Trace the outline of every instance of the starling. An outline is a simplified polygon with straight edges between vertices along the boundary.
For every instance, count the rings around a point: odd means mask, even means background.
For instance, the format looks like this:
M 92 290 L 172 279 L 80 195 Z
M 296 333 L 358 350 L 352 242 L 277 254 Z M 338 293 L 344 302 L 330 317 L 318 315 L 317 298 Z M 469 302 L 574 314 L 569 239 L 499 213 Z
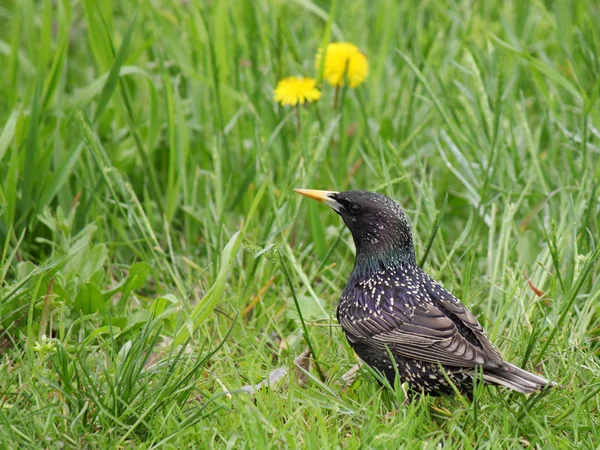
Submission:
M 437 395 L 454 393 L 447 380 L 451 381 L 461 393 L 471 394 L 475 374 L 481 372 L 484 381 L 496 385 L 501 385 L 522 393 L 531 393 L 555 384 L 505 361 L 489 339 L 474 315 L 455 297 L 425 273 L 417 264 L 410 225 L 402 208 L 395 202 L 382 194 L 358 190 L 343 192 L 297 189 L 296 192 L 326 204 L 335 210 L 342 218 L 352 234 L 356 249 L 355 265 L 340 298 L 337 309 L 337 318 L 350 344 L 363 361 L 383 374 L 393 384 L 397 369 L 401 382 L 407 382 L 414 391 Z

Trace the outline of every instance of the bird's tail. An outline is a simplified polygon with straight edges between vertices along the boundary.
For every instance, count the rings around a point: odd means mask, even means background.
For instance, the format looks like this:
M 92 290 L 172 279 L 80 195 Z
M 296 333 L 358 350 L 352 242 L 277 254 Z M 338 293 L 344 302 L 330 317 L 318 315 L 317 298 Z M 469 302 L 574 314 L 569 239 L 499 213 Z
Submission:
M 483 379 L 489 382 L 507 387 L 516 391 L 526 394 L 536 392 L 544 388 L 557 386 L 555 382 L 550 381 L 526 371 L 512 364 L 505 362 L 502 368 L 490 370 L 485 370 L 483 374 Z

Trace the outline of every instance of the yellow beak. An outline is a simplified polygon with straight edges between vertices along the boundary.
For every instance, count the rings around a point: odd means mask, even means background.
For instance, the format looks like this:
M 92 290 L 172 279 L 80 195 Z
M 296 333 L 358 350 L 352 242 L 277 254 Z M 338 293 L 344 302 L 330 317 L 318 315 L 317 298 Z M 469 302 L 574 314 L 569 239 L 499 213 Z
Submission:
M 295 192 L 313 199 L 326 204 L 338 212 L 341 207 L 341 205 L 330 196 L 339 193 L 336 191 L 314 190 L 310 189 L 294 189 Z

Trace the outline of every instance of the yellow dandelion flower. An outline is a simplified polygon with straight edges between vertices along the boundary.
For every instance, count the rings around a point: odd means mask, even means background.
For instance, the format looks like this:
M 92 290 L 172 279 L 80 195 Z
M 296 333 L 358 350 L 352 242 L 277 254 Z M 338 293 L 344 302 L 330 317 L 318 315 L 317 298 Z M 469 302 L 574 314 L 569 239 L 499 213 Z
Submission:
M 342 86 L 344 82 L 345 71 L 347 70 L 347 76 L 350 88 L 355 88 L 365 80 L 368 74 L 368 64 L 366 55 L 357 47 L 351 43 L 341 42 L 332 43 L 327 46 L 326 58 L 324 68 L 324 77 L 332 86 Z M 322 56 L 322 50 L 319 49 L 316 59 L 316 67 L 319 68 Z
M 274 91 L 274 99 L 283 105 L 289 105 L 304 104 L 306 101 L 310 103 L 317 100 L 321 97 L 321 93 L 316 87 L 316 80 L 311 78 L 295 77 L 291 76 L 280 80 Z

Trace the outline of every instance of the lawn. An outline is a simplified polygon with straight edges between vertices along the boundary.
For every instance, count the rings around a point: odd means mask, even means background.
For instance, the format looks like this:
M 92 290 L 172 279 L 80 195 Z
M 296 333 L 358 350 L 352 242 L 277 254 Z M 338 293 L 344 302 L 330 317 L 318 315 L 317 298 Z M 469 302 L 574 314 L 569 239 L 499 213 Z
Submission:
M 382 1 L 84 0 L 10 0 L 0 3 L 0 445 L 4 448 L 450 448 L 595 448 L 600 440 L 600 32 L 600 7 L 595 0 Z M 295 194 L 292 188 L 377 190 L 401 202 L 414 228 L 417 257 L 426 271 L 468 305 L 507 360 L 562 384 L 562 388 L 530 396 L 478 384 L 470 398 L 415 396 L 405 405 L 403 385 L 381 387 L 372 371 L 361 368 L 353 385 L 345 386 L 343 375 L 358 362 L 335 319 L 336 303 L 354 263 L 354 245 L 340 218 L 324 206 Z M 315 57 L 330 42 L 351 42 L 368 57 L 368 77 L 356 86 L 332 87 Z M 289 76 L 313 77 L 322 96 L 300 107 L 278 104 L 273 97 L 278 81 Z M 311 345 L 312 361 L 293 362 Z

